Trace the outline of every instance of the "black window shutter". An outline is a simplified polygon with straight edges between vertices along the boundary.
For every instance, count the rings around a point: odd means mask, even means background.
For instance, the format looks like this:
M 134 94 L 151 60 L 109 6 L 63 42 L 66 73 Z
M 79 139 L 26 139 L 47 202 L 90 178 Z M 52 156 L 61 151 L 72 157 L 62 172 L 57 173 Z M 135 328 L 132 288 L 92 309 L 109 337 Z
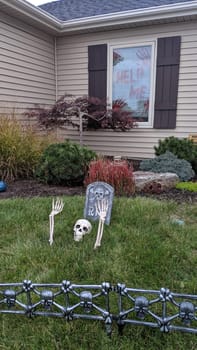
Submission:
M 176 121 L 177 101 L 178 87 L 179 73 L 180 51 L 181 37 L 177 36 L 176 37 L 160 38 L 158 39 L 157 52 L 157 60 L 156 83 L 155 101 L 154 124 L 154 128 L 159 129 L 172 129 L 176 128 Z
M 88 66 L 89 78 L 88 87 L 89 85 L 88 93 L 90 97 L 97 97 L 101 99 L 106 99 L 107 95 L 107 44 L 103 44 L 101 45 L 97 45 L 89 46 L 88 49 Z

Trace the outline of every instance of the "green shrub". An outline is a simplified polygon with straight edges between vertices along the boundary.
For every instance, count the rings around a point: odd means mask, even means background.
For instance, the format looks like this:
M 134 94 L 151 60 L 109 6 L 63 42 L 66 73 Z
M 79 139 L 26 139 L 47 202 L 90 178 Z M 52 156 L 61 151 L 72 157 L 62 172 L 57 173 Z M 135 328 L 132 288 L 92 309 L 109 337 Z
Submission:
M 187 181 L 191 179 L 195 175 L 193 170 L 189 162 L 185 160 L 181 159 L 179 159 L 172 153 L 167 151 L 163 154 L 153 159 L 151 159 L 143 160 L 140 164 L 140 170 L 147 171 L 151 171 L 157 173 L 163 173 L 167 172 L 176 173 L 182 181 Z
M 185 190 L 193 192 L 197 192 L 197 182 L 179 182 L 176 186 L 177 189 Z
M 0 119 L 0 179 L 7 181 L 12 181 L 18 178 L 25 178 L 32 177 L 38 162 L 43 151 L 48 145 L 51 141 L 51 137 L 44 137 L 38 136 L 33 128 L 28 127 L 24 128 L 14 117 L 10 118 L 6 116 L 2 116 Z
M 50 184 L 63 185 L 75 185 L 82 184 L 84 179 L 87 168 L 90 161 L 96 157 L 96 153 L 86 148 L 69 141 L 64 142 L 50 145 L 44 152 L 42 156 L 39 164 L 36 171 L 36 175 L 40 181 Z
M 167 151 L 171 152 L 176 155 L 179 159 L 184 159 L 191 163 L 193 169 L 197 174 L 197 146 L 193 141 L 186 138 L 180 139 L 173 136 L 166 138 L 163 140 L 159 140 L 159 145 L 154 147 L 155 151 L 155 154 L 158 156 L 166 152 Z
M 109 184 L 114 187 L 115 193 L 119 195 L 128 195 L 134 193 L 135 189 L 135 186 L 132 167 L 130 167 L 127 161 L 119 161 L 121 162 L 106 160 L 108 159 L 99 159 L 90 163 L 88 173 L 85 179 L 84 183 L 86 186 L 92 182 L 101 181 L 105 182 Z

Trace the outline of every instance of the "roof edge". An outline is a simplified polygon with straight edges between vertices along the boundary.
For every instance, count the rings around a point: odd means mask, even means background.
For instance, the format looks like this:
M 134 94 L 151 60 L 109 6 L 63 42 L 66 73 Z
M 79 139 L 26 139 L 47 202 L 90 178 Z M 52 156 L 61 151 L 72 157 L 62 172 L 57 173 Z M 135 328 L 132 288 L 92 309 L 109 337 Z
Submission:
M 0 0 L 0 4 L 3 4 L 5 9 L 15 11 L 15 14 L 25 15 L 32 21 L 45 27 L 49 31 L 57 35 L 69 33 L 68 34 L 89 30 L 90 29 L 107 28 L 118 25 L 140 23 L 144 24 L 149 21 L 153 21 L 185 17 L 193 15 L 197 15 L 197 0 L 192 1 L 189 3 L 179 3 L 168 5 L 159 6 L 113 13 L 91 17 L 88 17 L 70 20 L 64 22 L 49 14 L 47 12 L 36 6 L 31 4 L 25 0 L 4 0 Z
M 81 30 L 97 28 L 105 27 L 105 28 L 117 25 L 133 23 L 144 23 L 148 21 L 153 21 L 165 19 L 179 18 L 183 16 L 185 17 L 197 14 L 197 2 L 196 0 L 189 3 L 178 3 L 176 4 L 159 6 L 127 11 L 111 13 L 109 14 L 83 18 L 66 21 L 62 23 L 62 27 L 61 32 L 63 33 L 70 32 L 74 30 Z
M 38 7 L 30 3 L 25 0 L 0 0 L 0 4 L 2 4 L 3 5 L 2 10 L 5 9 L 9 10 L 13 12 L 14 11 L 16 17 L 16 14 L 24 16 L 34 22 L 45 26 L 46 30 L 48 29 L 48 30 L 58 34 L 62 27 L 62 21 L 59 20 L 55 17 Z

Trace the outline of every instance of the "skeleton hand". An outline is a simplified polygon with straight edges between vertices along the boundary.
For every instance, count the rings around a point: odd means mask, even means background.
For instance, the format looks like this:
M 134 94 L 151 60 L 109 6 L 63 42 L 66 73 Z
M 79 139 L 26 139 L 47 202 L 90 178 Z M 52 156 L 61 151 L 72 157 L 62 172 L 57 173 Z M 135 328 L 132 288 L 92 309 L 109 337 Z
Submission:
M 96 211 L 99 217 L 99 222 L 97 234 L 96 241 L 94 246 L 94 250 L 95 249 L 101 245 L 101 241 L 103 233 L 105 219 L 107 214 L 108 206 L 108 200 L 104 198 L 105 199 L 99 200 L 98 199 L 97 203 L 95 203 Z
M 54 226 L 54 216 L 61 212 L 63 210 L 64 204 L 62 200 L 63 199 L 57 198 L 56 201 L 53 199 L 52 204 L 52 210 L 49 216 L 50 230 L 50 235 L 49 240 L 51 246 L 53 242 Z

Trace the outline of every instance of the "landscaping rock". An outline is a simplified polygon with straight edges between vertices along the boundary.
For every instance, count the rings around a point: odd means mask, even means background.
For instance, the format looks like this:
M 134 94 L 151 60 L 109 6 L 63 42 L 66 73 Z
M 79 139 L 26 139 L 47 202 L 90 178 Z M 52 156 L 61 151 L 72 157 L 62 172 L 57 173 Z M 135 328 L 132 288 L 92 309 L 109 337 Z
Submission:
M 133 173 L 135 174 L 134 175 L 136 187 L 136 192 L 146 192 L 159 193 L 175 187 L 175 186 L 179 180 L 179 178 L 176 174 L 172 173 L 157 173 L 141 171 L 137 171 Z

